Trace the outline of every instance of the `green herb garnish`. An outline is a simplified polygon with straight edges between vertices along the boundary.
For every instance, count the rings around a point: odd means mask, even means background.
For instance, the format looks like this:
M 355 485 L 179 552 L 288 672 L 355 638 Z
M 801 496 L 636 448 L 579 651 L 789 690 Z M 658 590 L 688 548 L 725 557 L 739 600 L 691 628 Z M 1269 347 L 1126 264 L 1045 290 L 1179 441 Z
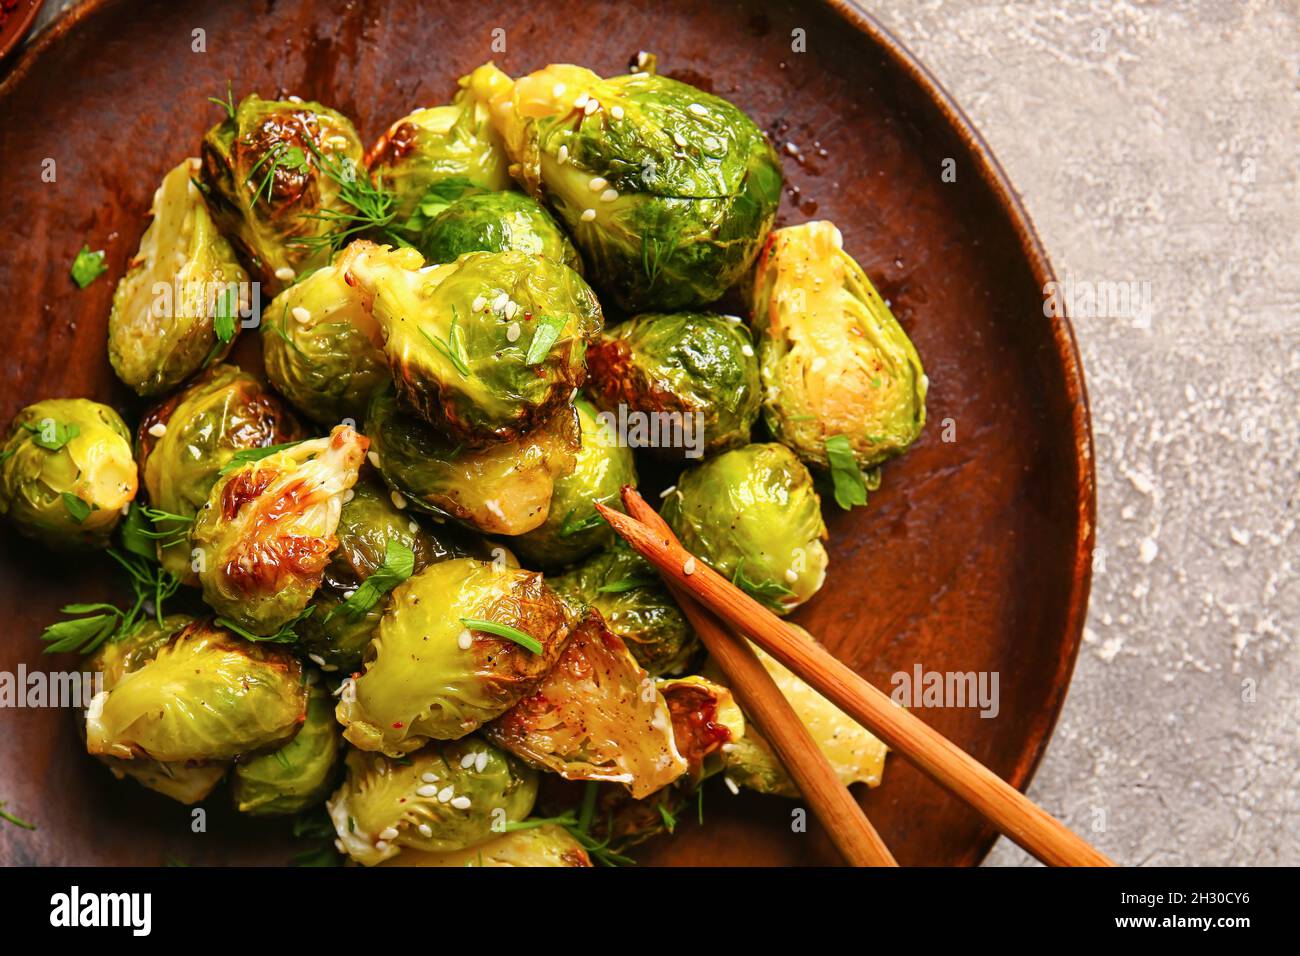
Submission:
M 399 542 L 387 541 L 384 560 L 346 600 L 331 610 L 325 619 L 326 623 L 341 611 L 354 621 L 358 620 L 373 608 L 385 594 L 410 577 L 414 571 L 415 559 L 414 552 Z
M 538 364 L 544 360 L 559 337 L 567 322 L 567 316 L 550 315 L 537 318 L 535 331 L 526 358 L 526 365 L 533 365 Z
M 280 643 L 294 643 L 297 639 L 296 625 L 312 615 L 315 610 L 315 606 L 308 606 L 284 624 L 275 632 L 267 637 L 250 631 L 233 621 L 224 617 L 216 617 L 214 623 L 233 632 L 239 636 L 251 642 Z
M 540 642 L 526 633 L 511 626 L 491 621 L 471 618 L 460 618 L 461 624 L 468 628 L 508 639 L 518 644 L 534 654 L 542 653 L 543 648 Z
M 105 255 L 103 250 L 92 252 L 87 245 L 83 245 L 82 249 L 78 252 L 70 269 L 71 276 L 80 288 L 84 289 L 107 271 L 107 267 L 104 263 Z
M 37 829 L 36 825 L 21 819 L 6 811 L 7 802 L 0 801 L 0 818 L 12 824 L 27 830 L 33 831 Z
M 235 452 L 229 460 L 220 468 L 219 475 L 224 476 L 247 464 L 256 462 L 282 451 L 299 445 L 303 441 L 296 441 L 279 444 L 243 449 Z
M 795 592 L 783 584 L 769 578 L 762 581 L 755 581 L 747 577 L 744 571 L 745 560 L 743 556 L 738 562 L 732 577 L 732 583 L 766 606 L 775 610 L 785 610 L 781 598 L 794 596 Z
M 855 506 L 867 505 L 867 487 L 860 468 L 857 463 L 847 436 L 842 434 L 825 438 L 825 449 L 830 465 L 836 503 L 844 510 L 850 510 Z
M 73 521 L 80 526 L 93 511 L 92 506 L 74 494 L 67 492 L 61 492 L 60 495 L 66 510 Z
M 52 419 L 47 418 L 36 424 L 24 423 L 23 427 L 33 434 L 32 442 L 39 447 L 52 451 L 57 451 L 61 449 L 72 439 L 80 434 L 79 424 L 73 423 L 64 424 Z

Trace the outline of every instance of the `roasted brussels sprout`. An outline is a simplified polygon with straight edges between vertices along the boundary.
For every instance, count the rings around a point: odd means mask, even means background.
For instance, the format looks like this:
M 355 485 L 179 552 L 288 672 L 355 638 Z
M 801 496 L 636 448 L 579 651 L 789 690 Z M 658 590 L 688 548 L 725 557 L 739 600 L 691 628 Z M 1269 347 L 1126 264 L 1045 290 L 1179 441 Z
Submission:
M 295 813 L 323 801 L 334 785 L 341 750 L 340 729 L 334 718 L 334 702 L 328 693 L 317 683 L 311 689 L 304 723 L 292 740 L 272 752 L 253 756 L 235 763 L 232 775 L 232 793 L 237 807 L 241 812 L 258 815 Z
M 275 294 L 302 272 L 327 264 L 335 236 L 352 227 L 353 208 L 342 199 L 346 184 L 365 174 L 360 168 L 362 147 L 352 124 L 345 116 L 318 103 L 298 100 L 266 100 L 252 94 L 241 101 L 229 117 L 206 133 L 202 147 L 202 183 L 214 220 L 241 251 L 268 293 Z
M 758 337 L 764 398 L 763 415 L 774 436 L 811 464 L 822 469 L 831 469 L 835 438 L 845 441 L 858 467 L 866 470 L 906 450 L 923 429 L 928 381 L 915 348 L 863 270 L 843 248 L 841 233 L 831 222 L 817 221 L 773 231 L 759 261 L 750 291 L 753 324 Z
M 346 682 L 336 711 L 348 741 L 358 748 L 396 756 L 418 749 L 428 738 L 453 739 L 464 736 L 532 693 L 558 659 L 571 632 L 569 612 L 537 574 L 464 557 L 432 565 L 396 588 L 365 657 L 365 673 Z
M 390 548 L 395 544 L 411 554 L 410 573 L 417 573 L 435 561 L 465 556 L 461 546 L 449 537 L 435 535 L 416 522 L 394 504 L 388 489 L 377 479 L 366 474 L 353 487 L 353 497 L 343 505 L 336 535 L 339 543 L 324 571 L 322 586 L 311 600 L 317 611 L 296 625 L 298 648 L 326 671 L 342 670 L 349 673 L 360 668 L 362 656 L 387 605 L 387 592 L 368 606 L 348 601 L 359 587 L 384 566 Z
M 416 508 L 440 517 L 451 517 L 489 534 L 520 535 L 539 527 L 547 519 L 557 480 L 573 471 L 581 441 L 577 413 L 572 407 L 560 409 L 548 422 L 518 440 L 471 449 L 447 438 L 416 416 L 403 410 L 391 388 L 378 391 L 372 400 L 366 425 L 381 472 L 389 485 Z
M 827 534 L 809 470 L 783 444 L 754 444 L 728 451 L 684 472 L 662 508 L 662 514 L 687 550 L 702 557 L 711 566 L 777 613 L 787 613 L 812 597 L 824 582 L 828 557 L 821 542 Z
M 282 744 L 297 733 L 305 717 L 308 691 L 300 663 L 285 647 L 243 640 L 207 621 L 196 621 L 175 634 L 153 657 L 93 699 L 86 715 L 87 745 L 89 753 L 127 759 L 145 757 L 164 762 L 225 760 Z
M 112 408 L 86 399 L 48 399 L 26 407 L 16 415 L 0 457 L 0 514 L 7 515 L 22 534 L 60 550 L 104 548 L 129 502 L 135 497 L 138 481 L 126 425 Z
M 238 263 L 231 245 L 216 229 L 195 179 L 199 172 L 199 159 L 187 159 L 168 173 L 152 199 L 151 222 L 142 237 L 138 251 L 115 290 L 108 328 L 108 356 L 118 377 L 138 394 L 148 396 L 171 390 L 210 361 L 224 357 L 252 303 L 246 273 Z
M 347 780 L 326 804 L 337 831 L 339 848 L 355 861 L 372 866 L 396 855 L 405 848 L 441 854 L 488 842 L 508 824 L 524 819 L 532 809 L 537 789 L 537 774 L 482 739 L 472 737 L 432 744 L 399 761 L 354 750 L 347 753 Z
M 511 186 L 507 159 L 499 136 L 488 119 L 488 101 L 512 82 L 506 75 L 489 62 L 459 80 L 459 91 L 450 105 L 416 110 L 393 124 L 367 155 L 367 163 L 375 183 L 394 197 L 394 220 L 400 233 L 409 241 L 416 242 L 424 225 L 449 204 L 464 196 L 507 189 Z
M 269 381 L 303 413 L 317 422 L 333 424 L 348 418 L 359 421 L 364 417 L 368 400 L 375 389 L 389 378 L 388 365 L 383 349 L 383 335 L 371 312 L 370 299 L 347 281 L 349 262 L 365 245 L 355 243 L 338 254 L 333 263 L 318 270 L 279 294 L 266 309 L 261 326 L 265 365 Z M 393 259 L 417 269 L 424 263 L 413 248 L 393 251 Z
M 109 756 L 98 756 L 99 760 L 119 779 L 130 777 L 145 787 L 185 804 L 201 802 L 217 785 L 228 769 L 227 761 L 166 763 L 145 757 L 125 759 Z M 112 691 L 126 675 L 138 670 L 153 659 L 171 640 L 176 633 L 193 623 L 193 618 L 183 614 L 165 616 L 160 623 L 154 618 L 146 618 L 130 633 L 120 639 L 104 643 L 86 662 L 86 669 L 102 675 L 103 691 Z
M 671 718 L 674 739 L 678 750 L 687 764 L 690 778 L 697 783 L 722 769 L 728 746 L 742 739 L 746 732 L 746 724 L 742 713 L 728 688 L 698 675 L 660 680 L 657 686 L 667 705 Z
M 513 830 L 482 844 L 455 851 L 437 852 L 408 849 L 378 865 L 404 867 L 520 867 L 539 868 L 562 867 L 591 867 L 592 863 L 586 850 L 564 827 L 554 824 L 529 825 L 534 821 L 525 820 L 521 829 Z
M 579 398 L 575 403 L 581 430 L 581 445 L 573 472 L 556 480 L 546 520 L 541 526 L 513 540 L 511 544 L 525 561 L 544 570 L 565 566 L 612 542 L 614 533 L 593 506 L 596 501 L 621 509 L 620 490 L 623 485 L 636 485 L 637 477 L 632 450 L 620 444 L 614 431 L 596 417 L 595 408 Z
M 544 256 L 564 264 L 581 274 L 583 268 L 581 259 L 572 243 L 552 217 L 536 200 L 517 192 L 496 192 L 471 195 L 456 201 L 436 216 L 422 232 L 418 247 L 430 263 L 451 263 L 464 254 L 477 251 L 501 252 L 512 251 Z
M 302 438 L 300 424 L 273 393 L 254 377 L 228 364 L 210 367 L 191 384 L 145 414 L 136 435 L 136 450 L 142 484 L 152 508 L 169 516 L 157 519 L 158 555 L 164 568 L 186 584 L 199 584 L 189 543 L 187 521 L 205 504 L 222 468 L 240 451 L 282 444 Z
M 747 443 L 760 406 L 758 359 L 747 327 L 715 313 L 688 313 L 638 315 L 602 335 L 588 352 L 589 375 L 588 392 L 612 417 L 623 408 L 641 413 L 670 435 L 670 439 L 652 433 L 636 443 L 657 447 L 679 443 L 686 457 L 700 458 L 703 454 Z
M 529 763 L 572 780 L 603 781 L 624 784 L 634 798 L 642 798 L 679 778 L 689 767 L 675 745 L 672 721 L 666 701 L 617 635 L 608 629 L 598 612 L 589 612 L 578 625 L 555 666 L 534 691 L 483 729 L 487 738 Z
M 764 651 L 755 647 L 755 652 L 845 785 L 862 781 L 872 787 L 880 785 L 887 750 L 886 745 Z M 723 754 L 726 774 L 736 784 L 760 792 L 794 797 L 799 795 L 797 788 L 761 733 L 753 724 L 748 723 L 743 732 Z M 724 682 L 724 678 L 711 663 L 706 670 L 713 679 Z M 813 637 L 797 627 L 811 643 Z
M 731 103 L 672 79 L 646 73 L 603 79 L 587 68 L 554 64 L 522 78 L 493 99 L 493 121 L 502 132 L 513 163 L 511 170 L 530 193 L 547 203 L 573 237 L 592 276 L 626 311 L 671 310 L 710 303 L 743 276 L 753 261 L 775 219 L 783 178 L 776 154 L 753 121 Z
M 630 549 L 620 544 L 600 553 L 563 575 L 547 579 L 550 584 L 573 610 L 589 606 L 599 611 L 610 629 L 621 638 L 641 666 L 653 677 L 684 672 L 699 649 L 698 639 L 651 565 Z
M 205 601 L 233 625 L 261 636 L 273 636 L 302 613 L 321 581 L 326 564 L 337 545 L 336 532 L 344 496 L 355 483 L 369 443 L 350 426 L 336 426 L 329 437 L 300 442 L 238 465 L 217 481 L 195 521 L 190 542 L 201 554 L 199 577 Z
M 353 251 L 348 274 L 373 301 L 373 313 L 385 335 L 385 349 L 399 393 L 425 420 L 472 446 L 518 439 L 569 403 L 585 377 L 584 349 L 602 325 L 601 310 L 590 288 L 576 272 L 553 260 L 518 252 L 476 252 L 431 269 L 410 269 L 408 255 L 368 243 Z

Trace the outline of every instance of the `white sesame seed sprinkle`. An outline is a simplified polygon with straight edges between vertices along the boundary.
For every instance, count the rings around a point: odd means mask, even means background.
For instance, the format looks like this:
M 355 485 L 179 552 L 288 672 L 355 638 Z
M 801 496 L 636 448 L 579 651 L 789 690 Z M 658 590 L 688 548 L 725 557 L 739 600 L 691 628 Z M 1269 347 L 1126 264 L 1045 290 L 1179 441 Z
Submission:
M 285 266 L 276 269 L 274 273 L 275 278 L 284 281 L 290 281 L 294 279 L 295 275 L 294 271 L 292 268 Z
M 481 774 L 485 771 L 489 761 L 489 756 L 487 751 L 481 751 L 476 755 L 475 764 L 475 770 Z
M 324 666 L 326 662 L 320 655 L 313 653 L 309 653 L 307 657 L 319 666 Z
M 612 106 L 610 111 L 613 118 L 620 120 L 624 118 L 624 108 L 618 105 Z
M 672 133 L 674 142 L 677 146 L 683 148 L 687 146 L 687 142 L 680 132 L 675 131 Z
M 741 352 L 745 357 L 754 357 L 754 350 L 752 346 L 747 343 L 742 345 Z
M 476 753 L 471 751 L 463 755 L 460 762 L 460 766 L 463 770 L 469 767 L 476 761 Z
M 521 334 L 521 325 L 517 322 L 512 322 L 506 331 L 507 340 L 512 343 L 518 340 Z
M 784 577 L 788 583 L 795 583 L 798 579 L 798 574 L 792 569 L 787 569 L 784 573 Z
M 343 595 L 346 600 L 352 598 L 355 594 L 355 589 L 347 589 Z
M 507 304 L 510 300 L 509 296 L 506 292 L 502 292 L 493 300 L 492 307 L 493 312 L 501 312 L 505 310 Z
M 446 803 L 450 801 L 454 794 L 454 788 L 449 785 L 445 787 L 438 793 L 437 798 L 440 803 Z
M 413 534 L 417 534 L 420 530 L 417 521 L 411 520 L 408 524 L 408 530 Z
M 600 197 L 601 201 L 607 203 L 612 202 L 618 199 L 619 195 L 618 190 L 611 188 L 605 190 Z
M 688 576 L 692 575 L 696 568 L 696 563 L 695 559 L 692 555 L 684 561 L 682 568 L 684 574 Z
M 471 648 L 473 641 L 472 635 L 468 629 L 463 629 L 458 636 L 458 647 L 462 650 L 468 650 Z
M 463 796 L 458 796 L 450 801 L 451 806 L 460 810 L 465 810 L 470 808 L 471 804 L 470 798 Z
M 574 108 L 581 109 L 585 109 L 586 105 L 590 98 L 589 94 L 585 93 L 581 93 L 574 101 Z
M 557 151 L 557 162 L 562 165 L 566 163 L 568 159 L 569 152 L 567 144 L 562 144 Z
M 432 827 L 428 824 L 420 824 L 417 829 L 421 835 L 427 839 L 432 838 L 433 834 Z
M 416 789 L 416 793 L 418 796 L 427 798 L 436 797 L 438 790 L 437 786 L 429 784 L 425 784 Z
M 386 841 L 381 839 L 376 841 L 375 845 L 375 849 L 381 852 L 385 851 L 389 848 L 390 844 Z
M 588 100 L 583 109 L 585 115 L 591 115 L 600 108 L 599 102 L 594 98 Z
M 586 222 L 593 221 L 596 217 L 596 212 L 594 208 L 589 208 L 584 210 L 580 217 L 581 221 Z
M 724 776 L 724 782 L 733 795 L 738 795 L 739 791 L 738 785 L 728 776 Z
M 397 830 L 392 827 L 388 827 L 378 835 L 380 840 L 389 841 L 396 839 L 399 834 Z
M 156 438 L 162 438 L 166 433 L 167 427 L 165 423 L 157 422 L 149 427 L 148 432 L 150 435 Z
M 605 178 L 597 176 L 590 179 L 588 187 L 593 192 L 599 192 L 606 188 L 608 182 Z
M 479 295 L 471 302 L 471 310 L 474 312 L 480 312 L 486 307 L 486 300 L 483 295 Z
M 430 772 L 425 772 L 420 776 L 423 783 L 435 783 L 438 779 L 437 775 Z
M 312 318 L 311 312 L 303 306 L 297 306 L 290 310 L 295 320 L 302 324 L 310 322 Z
M 671 494 L 676 491 L 676 485 L 672 485 L 660 492 L 660 498 L 666 498 Z
M 693 114 L 697 116 L 707 116 L 708 112 L 706 108 L 697 103 L 692 103 L 686 108 Z
M 381 467 L 380 462 L 380 457 L 376 451 L 371 450 L 367 453 L 367 457 L 372 466 L 378 469 Z
M 519 304 L 511 299 L 506 305 L 504 312 L 506 319 L 513 319 L 518 312 L 520 308 Z
M 391 499 L 395 507 L 400 510 L 407 508 L 407 501 L 401 493 L 395 490 L 391 491 Z

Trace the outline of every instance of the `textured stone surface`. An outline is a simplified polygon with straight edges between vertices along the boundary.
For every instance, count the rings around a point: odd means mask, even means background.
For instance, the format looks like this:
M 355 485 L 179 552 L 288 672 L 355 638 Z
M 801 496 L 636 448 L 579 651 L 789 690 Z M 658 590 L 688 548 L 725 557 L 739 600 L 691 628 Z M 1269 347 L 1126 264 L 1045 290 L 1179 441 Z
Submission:
M 1296 154 L 1300 16 L 1295 2 L 1028 2 L 882 0 L 865 5 L 930 68 L 974 120 L 1021 193 L 1060 275 L 1077 283 L 1138 282 L 1137 307 L 1074 310 L 1087 377 L 1097 445 L 1099 532 L 1089 623 L 1069 699 L 1030 795 L 1123 864 L 1300 864 L 1297 616 L 1297 500 L 1300 496 L 1300 214 Z M 1001 866 L 1032 862 L 1004 839 L 988 860 Z

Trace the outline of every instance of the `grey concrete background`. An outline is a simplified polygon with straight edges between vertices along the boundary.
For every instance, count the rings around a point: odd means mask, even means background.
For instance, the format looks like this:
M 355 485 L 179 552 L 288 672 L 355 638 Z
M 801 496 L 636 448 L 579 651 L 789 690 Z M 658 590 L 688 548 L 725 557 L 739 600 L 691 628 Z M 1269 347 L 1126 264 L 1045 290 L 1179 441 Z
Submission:
M 1060 275 L 1081 283 L 1136 282 L 1149 292 L 1150 313 L 1097 310 L 1074 317 L 1091 398 L 1097 452 L 1099 525 L 1093 591 L 1084 645 L 1057 733 L 1029 794 L 1121 863 L 1188 865 L 1300 864 L 1300 773 L 1297 545 L 1300 496 L 1300 153 L 1300 6 L 1288 0 L 992 2 L 988 0 L 880 0 L 863 4 L 934 72 L 979 127 L 1021 194 Z M 1023 851 L 1002 839 L 988 858 L 991 865 L 1031 865 Z M 45 21 L 76 0 L 60 0 L 42 14 Z

